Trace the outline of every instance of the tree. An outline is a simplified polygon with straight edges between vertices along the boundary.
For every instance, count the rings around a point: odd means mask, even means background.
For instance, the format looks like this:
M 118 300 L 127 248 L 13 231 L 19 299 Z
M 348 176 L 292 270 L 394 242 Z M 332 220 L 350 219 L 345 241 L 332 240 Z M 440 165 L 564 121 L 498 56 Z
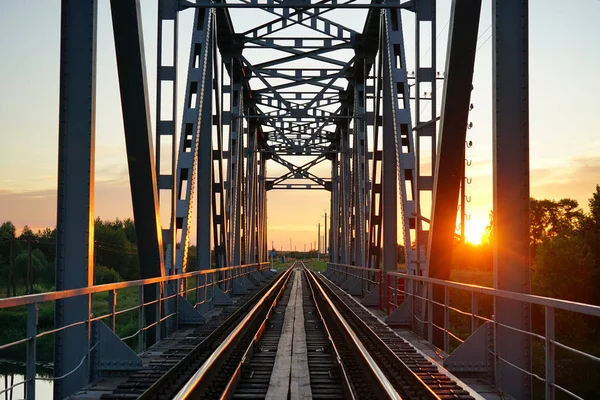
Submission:
M 488 224 L 484 229 L 484 233 L 483 231 L 481 242 L 486 245 L 491 246 L 493 243 L 493 226 L 494 220 L 493 211 L 489 211 L 489 220 Z
M 26 291 L 30 292 L 34 284 L 40 282 L 42 276 L 47 272 L 45 271 L 47 264 L 42 253 L 37 249 L 32 251 L 31 260 L 31 268 L 29 278 L 27 277 L 29 266 L 29 256 L 27 251 L 22 251 L 15 259 L 15 281 L 24 285 L 30 284 Z
M 580 235 L 571 236 L 561 235 L 552 239 L 547 238 L 539 245 L 535 259 L 533 269 L 532 290 L 534 294 L 588 303 L 592 301 L 594 291 L 590 284 L 594 274 L 593 267 L 593 252 L 585 239 Z
M 126 280 L 139 279 L 139 260 L 137 252 L 137 247 L 127 239 L 123 223 L 119 220 L 111 221 L 102 221 L 99 217 L 95 221 L 95 264 L 103 265 L 118 272 L 121 277 Z
M 546 239 L 557 237 L 560 233 L 568 236 L 579 230 L 584 222 L 586 216 L 579 207 L 577 200 L 565 198 L 557 201 L 546 199 L 539 200 L 532 198 L 530 200 L 530 242 L 533 260 L 535 257 L 537 247 Z

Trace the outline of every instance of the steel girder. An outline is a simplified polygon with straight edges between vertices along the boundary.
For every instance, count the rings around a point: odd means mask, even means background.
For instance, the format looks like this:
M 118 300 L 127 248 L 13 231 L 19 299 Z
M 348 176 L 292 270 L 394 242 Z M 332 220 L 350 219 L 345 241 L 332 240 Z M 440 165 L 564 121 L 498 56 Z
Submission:
M 163 255 L 162 234 L 160 226 L 157 181 L 152 140 L 143 40 L 141 26 L 141 11 L 138 3 L 131 1 L 112 1 L 111 7 L 123 118 L 133 208 L 140 268 L 140 277 L 143 279 L 164 276 L 165 272 Z M 147 344 L 152 344 L 159 340 L 156 311 L 157 305 L 153 304 L 146 309 L 145 315 L 147 324 L 155 327 L 146 333 Z M 144 298 L 149 302 L 156 300 L 157 288 L 149 286 L 144 288 Z
M 366 100 L 365 81 L 358 81 L 354 83 L 354 106 L 353 113 L 354 117 L 353 152 L 354 200 L 354 262 L 358 265 L 365 265 L 366 261 L 367 245 L 367 227 L 369 216 L 369 181 L 367 153 L 368 153 Z
M 232 265 L 239 265 L 241 260 L 242 245 L 241 244 L 241 214 L 242 188 L 243 182 L 241 178 L 243 173 L 243 164 L 242 160 L 243 152 L 243 95 L 242 90 L 241 77 L 233 77 L 231 87 L 231 110 L 229 114 L 230 127 L 229 156 L 227 173 L 228 181 L 226 203 L 227 220 L 229 221 L 228 231 L 229 235 L 228 237 L 229 259 Z
M 337 263 L 341 262 L 340 257 L 340 200 L 339 196 L 340 188 L 339 163 L 339 153 L 336 151 L 332 151 L 331 157 L 331 179 L 332 187 L 330 199 L 330 216 L 331 220 L 330 225 L 329 239 L 330 257 L 330 262 Z M 338 139 L 336 148 L 339 148 L 339 141 Z
M 60 90 L 59 111 L 58 198 L 57 217 L 56 290 L 74 289 L 93 285 L 94 259 L 94 213 L 93 194 L 94 190 L 96 39 L 97 0 L 63 0 L 61 10 Z M 91 337 L 91 324 L 84 324 L 56 332 L 54 350 L 54 377 L 65 376 L 54 383 L 54 397 L 62 399 L 70 395 L 88 382 L 90 370 L 89 352 Z M 59 328 L 87 320 L 91 312 L 91 296 L 56 301 L 55 327 Z M 78 369 L 78 364 L 83 360 L 83 365 Z
M 529 103 L 528 0 L 496 1 L 492 3 L 493 57 L 493 155 L 494 251 L 494 287 L 498 289 L 526 293 L 531 291 L 529 236 Z M 524 331 L 531 331 L 531 306 L 522 303 L 503 299 L 495 299 L 494 310 L 497 320 L 494 335 L 496 341 L 495 374 L 495 383 L 514 398 L 528 399 L 532 397 L 532 376 L 506 363 L 508 362 L 525 371 L 532 371 L 531 336 L 502 327 L 508 325 Z M 548 386 L 547 398 L 553 398 L 554 390 Z M 500 357 L 508 361 L 502 363 Z
M 410 110 L 409 89 L 405 59 L 401 15 L 399 9 L 382 11 L 383 47 L 383 114 L 383 203 L 383 247 L 384 269 L 396 270 L 397 254 L 396 224 L 397 214 L 397 204 L 400 204 L 401 231 L 405 245 L 405 256 L 406 264 L 410 265 L 415 258 L 415 252 L 411 246 L 416 226 L 415 189 L 415 160 Z M 397 194 L 385 189 L 392 187 L 392 175 L 397 184 Z M 395 162 L 389 159 L 395 155 Z M 393 165 L 394 171 L 388 172 Z M 400 201 L 396 202 L 396 195 Z
M 416 175 L 415 202 L 417 219 L 416 221 L 415 250 L 413 262 L 407 265 L 410 272 L 419 275 L 427 275 L 427 249 L 429 233 L 429 229 L 424 229 L 424 222 L 423 213 L 430 215 L 427 209 L 421 210 L 421 198 L 424 196 L 433 199 L 433 184 L 437 162 L 437 141 L 436 130 L 437 96 L 437 80 L 440 79 L 436 70 L 437 62 L 436 0 L 419 0 L 414 10 L 416 19 L 415 30 L 415 52 L 416 72 L 414 78 L 414 108 L 415 153 L 416 160 L 415 169 Z M 429 51 L 422 54 L 424 44 L 428 45 Z M 423 44 L 423 32 L 428 40 Z M 424 168 L 428 162 L 432 164 L 430 168 Z M 428 32 L 421 29 L 429 25 Z M 429 90 L 428 95 L 423 90 Z M 424 171 L 429 169 L 428 174 Z
M 214 117 L 213 119 L 211 136 L 213 140 L 210 147 L 211 151 L 211 173 L 212 185 L 210 189 L 211 194 L 212 226 L 214 253 L 214 264 L 220 268 L 228 266 L 229 255 L 228 246 L 226 210 L 225 204 L 226 192 L 225 186 L 226 180 L 224 173 L 224 165 L 225 161 L 223 151 L 223 99 L 224 91 L 222 85 L 224 79 L 223 72 L 223 63 L 216 63 L 217 42 L 213 35 L 212 49 L 213 63 L 213 72 L 215 91 Z M 206 220 L 197 222 L 206 224 Z M 206 251 L 210 251 L 210 247 L 202 250 Z M 203 268 L 199 263 L 197 268 Z
M 205 113 L 204 102 L 210 102 L 211 98 L 206 93 L 206 83 L 212 80 L 212 67 L 209 63 L 210 55 L 212 48 L 211 44 L 212 26 L 214 22 L 214 12 L 206 9 L 197 9 L 195 13 L 188 70 L 188 75 L 185 93 L 183 117 L 177 163 L 177 178 L 176 195 L 177 201 L 176 212 L 172 217 L 172 225 L 182 232 L 176 243 L 168 246 L 167 252 L 175 253 L 176 262 L 174 271 L 169 271 L 170 274 L 179 273 L 186 270 L 189 245 L 193 202 L 196 188 L 196 177 L 198 162 L 199 137 L 203 125 L 212 126 L 212 113 Z
M 170 205 L 170 215 L 176 215 L 177 198 L 176 193 L 177 182 L 176 175 L 177 146 L 176 127 L 177 97 L 177 69 L 175 63 L 178 53 L 178 16 L 177 3 L 172 0 L 158 0 L 157 46 L 156 115 L 155 163 L 158 189 L 159 193 L 158 199 L 160 203 L 161 193 L 167 193 Z M 177 230 L 174 217 L 168 227 L 162 227 L 163 243 L 169 246 L 177 242 Z M 169 249 L 166 254 L 165 263 L 166 272 L 174 271 L 176 262 L 173 252 Z M 165 30 L 171 22 L 173 27 L 173 38 L 171 43 L 166 43 L 167 37 Z M 167 157 L 163 157 L 162 146 L 163 138 L 167 139 L 170 152 Z M 163 60 L 163 46 L 168 47 L 172 46 L 172 53 Z M 169 160 L 169 173 L 163 174 L 161 166 Z M 168 115 L 163 115 L 163 108 L 172 110 Z M 169 98 L 169 87 L 172 91 Z M 162 91 L 166 91 L 165 96 Z
M 452 254 L 455 243 L 454 235 L 456 228 L 457 207 L 465 162 L 465 143 L 478 33 L 481 0 L 472 0 L 467 2 L 456 2 L 452 4 L 446 67 L 446 73 L 453 78 L 445 81 L 440 126 L 438 156 L 435 169 L 433 200 L 427 257 L 427 270 L 428 276 L 449 281 L 452 261 Z M 440 307 L 433 307 L 433 321 L 437 325 L 443 324 L 444 310 Z M 433 300 L 439 303 L 444 302 L 444 289 L 436 286 L 433 291 Z M 434 344 L 442 348 L 444 343 L 444 334 L 438 330 L 434 330 Z

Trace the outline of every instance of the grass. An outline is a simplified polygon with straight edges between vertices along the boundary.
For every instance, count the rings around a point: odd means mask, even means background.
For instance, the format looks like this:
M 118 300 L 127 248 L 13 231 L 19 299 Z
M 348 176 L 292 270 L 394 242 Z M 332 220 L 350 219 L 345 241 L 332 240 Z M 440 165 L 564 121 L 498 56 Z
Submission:
M 0 345 L 16 341 L 26 337 L 27 307 L 15 307 L 8 309 L 0 310 L 0 326 L 4 327 L 0 332 Z M 137 310 L 133 310 L 116 316 L 116 334 L 120 337 L 130 336 L 137 331 L 138 314 Z M 54 328 L 54 302 L 39 303 L 37 333 L 45 332 Z M 126 288 L 117 291 L 117 299 L 116 310 L 119 311 L 138 306 L 138 288 Z M 42 362 L 51 362 L 53 358 L 54 334 L 37 339 L 37 361 Z M 108 297 L 108 292 L 92 294 L 92 313 L 94 317 L 104 316 L 110 313 Z M 25 344 L 20 344 L 0 352 L 0 358 L 7 358 L 25 361 Z M 126 342 L 131 346 L 136 345 L 136 338 L 132 338 Z M 111 324 L 108 317 L 102 320 L 107 324 Z
M 472 284 L 491 287 L 493 286 L 493 271 L 488 271 L 466 270 L 453 269 L 451 272 L 451 280 L 457 282 Z
M 306 261 L 306 265 L 313 268 L 314 270 L 319 271 L 321 272 L 326 270 L 327 266 L 327 261 L 320 260 L 320 261 L 315 260 L 311 260 L 307 262 Z

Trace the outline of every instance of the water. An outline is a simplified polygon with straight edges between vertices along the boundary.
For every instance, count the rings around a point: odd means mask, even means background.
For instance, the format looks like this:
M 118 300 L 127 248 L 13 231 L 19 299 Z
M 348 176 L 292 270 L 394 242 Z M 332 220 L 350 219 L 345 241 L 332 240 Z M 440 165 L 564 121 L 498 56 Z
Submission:
M 54 382 L 40 379 L 36 379 L 36 399 L 46 400 L 47 399 L 52 399 L 53 393 L 53 383 Z M 0 392 L 6 388 L 25 380 L 25 376 L 17 373 L 0 374 Z M 5 393 L 0 394 L 0 400 L 13 400 L 24 399 L 25 384 L 22 384 L 13 389 L 12 396 L 10 391 Z M 43 378 L 48 376 L 39 375 L 38 378 Z

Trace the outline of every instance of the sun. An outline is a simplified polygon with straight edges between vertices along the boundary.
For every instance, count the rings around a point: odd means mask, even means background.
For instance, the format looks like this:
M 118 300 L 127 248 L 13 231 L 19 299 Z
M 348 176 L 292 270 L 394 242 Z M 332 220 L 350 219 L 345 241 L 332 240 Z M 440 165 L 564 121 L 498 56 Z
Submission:
M 481 244 L 482 238 L 486 227 L 489 221 L 483 219 L 479 220 L 480 219 L 472 219 L 467 221 L 466 220 L 465 229 L 465 237 L 466 241 L 475 244 Z

